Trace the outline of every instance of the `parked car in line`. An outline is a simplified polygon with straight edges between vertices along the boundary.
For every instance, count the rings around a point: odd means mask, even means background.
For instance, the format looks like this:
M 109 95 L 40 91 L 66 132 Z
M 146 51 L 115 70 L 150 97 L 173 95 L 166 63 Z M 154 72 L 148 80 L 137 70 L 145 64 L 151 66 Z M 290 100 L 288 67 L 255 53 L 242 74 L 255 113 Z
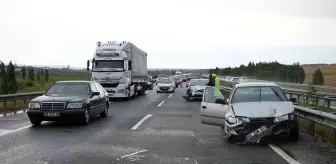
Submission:
M 187 100 L 198 99 L 202 100 L 204 90 L 206 87 L 206 86 L 209 81 L 208 79 L 193 79 L 191 80 L 185 95 L 184 98 Z
M 237 77 L 233 77 L 229 80 L 232 82 L 239 82 L 239 78 Z
M 297 141 L 299 138 L 299 133 L 298 122 L 294 114 L 293 102 L 297 102 L 295 98 L 286 99 L 287 98 L 281 88 L 277 85 L 273 83 L 245 83 L 241 84 L 236 84 L 228 99 L 224 98 L 220 92 L 215 87 L 206 87 L 201 106 L 201 123 L 206 124 L 221 126 L 229 140 L 238 141 L 242 141 L 245 143 L 257 143 L 265 139 L 279 138 L 281 139 L 286 138 L 290 140 Z
M 155 80 L 150 76 L 148 76 L 148 81 L 146 87 L 146 89 L 153 90 L 154 86 L 154 84 Z
M 170 78 L 160 78 L 157 85 L 157 93 L 165 92 L 169 92 L 171 93 L 175 91 L 175 89 L 176 89 L 174 80 Z
M 190 79 L 187 79 L 185 82 L 185 86 L 188 87 L 189 87 Z
M 109 103 L 109 99 L 108 94 L 102 86 L 98 83 L 94 81 L 59 81 L 54 84 L 42 95 L 30 101 L 28 109 L 27 114 L 32 124 L 39 125 L 43 121 L 66 121 L 64 120 L 79 121 L 85 124 L 89 124 L 91 116 L 100 115 L 101 117 L 105 117 L 108 115 Z

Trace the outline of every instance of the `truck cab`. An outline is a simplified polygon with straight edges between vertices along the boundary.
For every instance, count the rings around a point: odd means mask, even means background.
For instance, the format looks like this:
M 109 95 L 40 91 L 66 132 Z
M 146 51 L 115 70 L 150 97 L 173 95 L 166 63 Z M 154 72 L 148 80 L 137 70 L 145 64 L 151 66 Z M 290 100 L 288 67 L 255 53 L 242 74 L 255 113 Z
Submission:
M 125 98 L 129 99 L 134 96 L 138 94 L 143 94 L 145 89 L 144 83 L 145 84 L 147 80 L 147 57 L 141 58 L 139 62 L 139 55 L 148 55 L 143 53 L 132 44 L 128 42 L 120 42 L 122 43 L 111 42 L 105 43 L 97 42 L 96 49 L 94 56 L 92 60 L 88 60 L 87 65 L 88 71 L 91 63 L 91 67 L 92 75 L 91 80 L 99 82 L 104 88 L 108 93 L 110 98 Z M 133 59 L 136 63 L 132 63 Z M 138 68 L 140 67 L 146 67 L 144 68 Z

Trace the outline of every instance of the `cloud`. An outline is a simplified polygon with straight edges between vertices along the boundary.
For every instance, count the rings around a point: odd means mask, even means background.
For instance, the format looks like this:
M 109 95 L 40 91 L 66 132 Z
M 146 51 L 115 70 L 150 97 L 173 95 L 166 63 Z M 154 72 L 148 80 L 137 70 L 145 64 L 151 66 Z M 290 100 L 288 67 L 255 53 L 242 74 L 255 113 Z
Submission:
M 0 5 L 0 54 L 3 61 L 15 60 L 19 63 L 34 65 L 70 65 L 78 67 L 85 67 L 87 59 L 92 59 L 96 41 L 112 40 L 121 41 L 129 41 L 148 53 L 148 66 L 154 68 L 192 68 L 196 67 L 205 68 L 219 66 L 239 65 L 251 60 L 277 60 L 287 63 L 291 63 L 298 60 L 304 62 L 316 62 L 316 58 L 323 53 L 326 59 L 320 58 L 321 62 L 332 62 L 336 60 L 334 53 L 336 45 L 336 22 L 329 7 L 322 10 L 319 6 L 331 6 L 334 2 L 318 1 L 308 1 L 303 5 L 303 1 L 270 1 L 214 0 L 210 3 L 206 1 L 188 0 L 169 0 L 165 1 L 149 0 L 112 0 L 75 0 L 67 1 L 63 0 L 53 1 L 33 0 L 29 1 L 21 0 L 2 0 Z M 319 51 L 312 51 L 312 46 Z

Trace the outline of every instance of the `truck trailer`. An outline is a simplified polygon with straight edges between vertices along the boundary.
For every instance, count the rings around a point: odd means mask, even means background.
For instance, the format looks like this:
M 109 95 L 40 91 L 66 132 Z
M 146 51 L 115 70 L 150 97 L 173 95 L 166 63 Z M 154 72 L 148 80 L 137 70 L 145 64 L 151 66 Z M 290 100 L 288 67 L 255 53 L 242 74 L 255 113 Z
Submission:
M 123 98 L 129 100 L 133 97 L 145 94 L 146 86 L 148 82 L 147 59 L 147 53 L 142 50 L 138 48 L 133 44 L 129 42 L 124 41 L 118 43 L 114 41 L 109 41 L 106 43 L 98 42 L 96 44 L 96 49 L 92 60 L 87 60 L 87 70 L 90 70 L 90 62 L 91 64 L 92 77 L 91 80 L 96 81 L 101 84 L 104 89 L 108 92 L 110 98 Z

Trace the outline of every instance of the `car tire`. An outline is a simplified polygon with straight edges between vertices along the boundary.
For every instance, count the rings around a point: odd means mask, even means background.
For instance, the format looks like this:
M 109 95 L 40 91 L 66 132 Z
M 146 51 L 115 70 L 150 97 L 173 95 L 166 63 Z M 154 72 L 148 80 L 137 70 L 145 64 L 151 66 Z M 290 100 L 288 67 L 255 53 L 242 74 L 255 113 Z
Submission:
M 107 117 L 108 113 L 108 109 L 109 111 L 107 103 L 104 107 L 104 111 L 100 113 L 100 117 L 104 117 L 102 118 Z
M 289 140 L 295 142 L 299 140 L 299 126 L 297 121 L 296 121 L 291 129 L 291 130 L 288 137 Z
M 83 118 L 83 125 L 88 125 L 90 123 L 91 119 L 89 107 L 85 110 Z
M 43 120 L 34 119 L 32 119 L 30 120 L 31 124 L 36 125 L 40 125 L 42 121 Z

